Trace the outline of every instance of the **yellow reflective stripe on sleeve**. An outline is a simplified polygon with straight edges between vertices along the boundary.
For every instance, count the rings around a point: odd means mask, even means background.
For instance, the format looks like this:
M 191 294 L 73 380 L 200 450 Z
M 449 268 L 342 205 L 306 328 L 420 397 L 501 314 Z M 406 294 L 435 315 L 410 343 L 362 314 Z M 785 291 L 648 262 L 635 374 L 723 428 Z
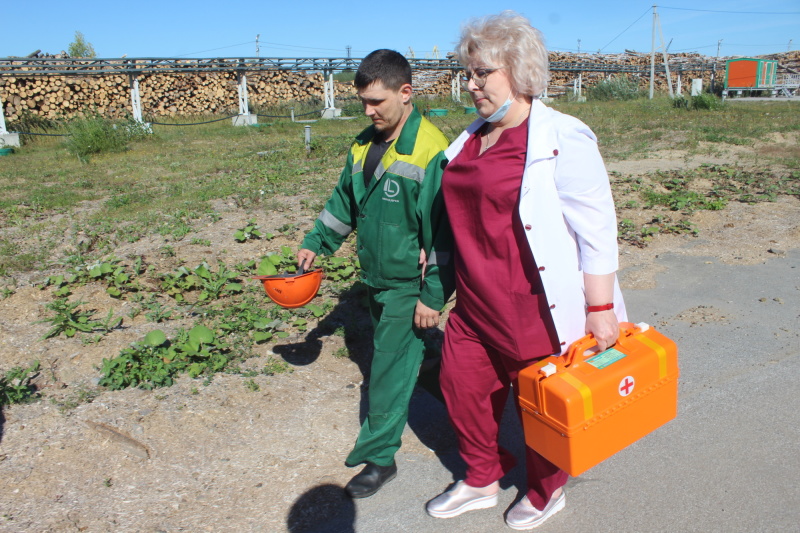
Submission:
M 571 374 L 564 372 L 556 374 L 556 375 L 561 377 L 564 381 L 573 387 L 578 390 L 583 399 L 584 415 L 585 420 L 590 420 L 593 416 L 593 408 L 592 393 L 588 386 Z

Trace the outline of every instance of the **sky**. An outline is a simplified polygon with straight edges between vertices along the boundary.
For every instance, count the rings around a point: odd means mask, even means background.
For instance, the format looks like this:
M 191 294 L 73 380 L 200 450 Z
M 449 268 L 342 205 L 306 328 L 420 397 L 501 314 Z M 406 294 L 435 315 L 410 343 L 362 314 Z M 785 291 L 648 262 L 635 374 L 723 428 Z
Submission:
M 360 59 L 376 48 L 390 48 L 420 58 L 442 57 L 453 49 L 463 22 L 509 8 L 525 15 L 544 35 L 548 49 L 561 52 L 622 53 L 627 49 L 645 53 L 651 51 L 654 20 L 652 1 L 509 1 L 493 3 L 475 0 L 446 1 L 353 2 L 306 0 L 217 1 L 141 0 L 134 2 L 39 0 L 34 10 L 26 1 L 5 2 L 0 14 L 0 57 L 25 56 L 39 50 L 53 55 L 67 49 L 79 30 L 92 45 L 98 58 L 141 57 L 205 58 L 217 57 L 341 58 L 349 56 Z M 696 52 L 709 56 L 752 56 L 800 49 L 800 0 L 668 0 L 656 10 L 668 52 Z M 656 49 L 661 50 L 660 33 L 656 33 Z

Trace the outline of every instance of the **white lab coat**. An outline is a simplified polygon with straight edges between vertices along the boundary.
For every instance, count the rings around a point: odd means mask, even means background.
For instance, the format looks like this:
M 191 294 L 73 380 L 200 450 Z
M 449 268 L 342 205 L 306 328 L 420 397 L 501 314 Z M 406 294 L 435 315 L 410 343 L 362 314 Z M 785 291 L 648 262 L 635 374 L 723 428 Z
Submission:
M 519 214 L 530 247 L 539 270 L 563 354 L 572 342 L 584 336 L 586 319 L 583 272 L 600 275 L 616 272 L 618 268 L 617 224 L 608 176 L 593 132 L 579 120 L 549 108 L 535 98 L 531 108 L 527 152 L 521 188 Z M 468 137 L 486 122 L 479 117 L 444 152 L 451 162 L 462 148 Z M 615 277 L 613 300 L 618 321 L 627 321 L 627 315 L 618 282 Z

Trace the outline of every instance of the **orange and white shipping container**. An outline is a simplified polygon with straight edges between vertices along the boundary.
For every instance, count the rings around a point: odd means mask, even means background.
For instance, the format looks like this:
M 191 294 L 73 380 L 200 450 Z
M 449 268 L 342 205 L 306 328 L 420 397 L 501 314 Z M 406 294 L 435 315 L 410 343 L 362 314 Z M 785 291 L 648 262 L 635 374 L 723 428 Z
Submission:
M 778 61 L 765 59 L 751 58 L 739 58 L 726 61 L 725 90 L 746 89 L 750 89 L 757 90 L 774 88 L 777 82 Z

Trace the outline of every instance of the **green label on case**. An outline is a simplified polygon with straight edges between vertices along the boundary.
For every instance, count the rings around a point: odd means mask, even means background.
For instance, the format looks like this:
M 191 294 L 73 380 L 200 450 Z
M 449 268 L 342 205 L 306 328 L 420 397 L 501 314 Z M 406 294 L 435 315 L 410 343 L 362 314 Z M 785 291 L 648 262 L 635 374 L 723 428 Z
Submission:
M 613 348 L 611 348 L 585 361 L 587 363 L 598 369 L 602 369 L 626 357 L 627 355 Z

